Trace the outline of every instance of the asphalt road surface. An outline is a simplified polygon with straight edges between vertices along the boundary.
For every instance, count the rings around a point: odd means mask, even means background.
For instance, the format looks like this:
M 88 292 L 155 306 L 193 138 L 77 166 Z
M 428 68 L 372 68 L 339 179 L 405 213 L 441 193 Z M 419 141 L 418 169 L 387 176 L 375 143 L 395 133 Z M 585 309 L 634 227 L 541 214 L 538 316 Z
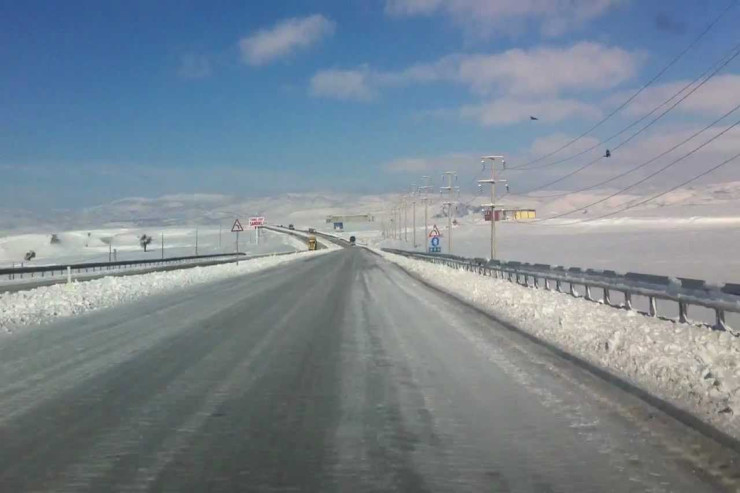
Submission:
M 692 492 L 735 490 L 738 484 L 737 456 L 623 391 L 498 324 L 486 316 L 426 286 L 370 252 L 357 248 L 334 252 L 249 275 L 0 337 L 0 492 L 49 491 L 194 491 L 317 491 L 562 492 L 669 491 Z

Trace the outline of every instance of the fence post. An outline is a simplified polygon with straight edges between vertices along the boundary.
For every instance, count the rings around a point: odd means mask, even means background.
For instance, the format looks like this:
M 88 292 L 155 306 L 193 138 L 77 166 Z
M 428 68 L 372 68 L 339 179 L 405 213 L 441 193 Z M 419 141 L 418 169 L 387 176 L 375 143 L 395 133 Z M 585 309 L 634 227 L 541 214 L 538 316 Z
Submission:
M 586 284 L 585 286 L 584 284 L 585 290 L 584 298 L 589 301 L 593 301 L 593 299 L 591 295 L 591 290 L 590 286 Z
M 724 310 L 718 308 L 715 309 L 716 319 L 716 323 L 713 329 L 715 330 L 724 331 L 728 330 L 725 322 L 725 314 Z
M 687 323 L 688 321 L 688 306 L 685 302 L 681 301 L 679 301 L 679 322 L 683 323 Z

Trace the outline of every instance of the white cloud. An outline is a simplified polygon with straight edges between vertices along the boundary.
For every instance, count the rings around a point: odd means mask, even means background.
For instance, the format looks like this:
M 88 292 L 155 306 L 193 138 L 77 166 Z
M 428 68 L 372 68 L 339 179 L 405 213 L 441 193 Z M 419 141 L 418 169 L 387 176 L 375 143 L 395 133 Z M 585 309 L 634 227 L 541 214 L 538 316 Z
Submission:
M 399 173 L 408 173 L 423 172 L 429 169 L 431 164 L 430 160 L 419 158 L 401 158 L 385 164 L 383 168 L 390 172 Z
M 369 79 L 370 75 L 367 70 L 359 69 L 357 70 L 325 70 L 318 73 L 313 76 L 310 82 L 310 91 L 313 96 L 330 98 L 342 100 L 367 101 L 371 100 L 374 95 L 374 91 L 370 86 Z
M 740 74 L 726 74 L 714 77 L 679 104 L 673 111 L 703 115 L 716 116 L 724 114 L 740 102 Z M 623 110 L 623 114 L 630 116 L 641 116 L 667 100 L 687 86 L 690 81 L 682 80 L 649 87 L 640 94 L 628 107 Z M 699 83 L 695 83 L 688 87 L 674 99 L 659 110 L 657 114 L 663 111 L 690 92 Z M 610 103 L 616 105 L 628 98 L 633 92 L 623 92 L 608 99 Z
M 307 48 L 324 38 L 333 34 L 336 26 L 334 22 L 321 15 L 317 14 L 301 18 L 293 18 L 281 21 L 271 28 L 261 30 L 238 41 L 243 61 L 250 65 L 263 65 L 276 59 L 288 56 L 298 50 Z
M 386 0 L 385 9 L 388 15 L 399 17 L 430 15 L 440 12 L 449 16 L 460 26 L 469 32 L 478 36 L 490 35 L 492 32 L 508 34 L 519 32 L 529 22 L 538 23 L 543 34 L 549 36 L 556 36 L 578 27 L 586 22 L 605 14 L 611 8 L 623 0 Z
M 365 67 L 355 70 L 333 70 L 317 73 L 314 79 L 323 79 L 325 74 L 336 78 L 341 77 L 354 87 L 362 87 L 361 93 L 366 96 L 384 88 L 441 82 L 455 83 L 466 86 L 473 92 L 483 94 L 556 94 L 563 91 L 602 90 L 615 87 L 634 76 L 644 56 L 618 48 L 605 46 L 599 43 L 581 42 L 568 47 L 540 47 L 527 50 L 516 49 L 494 54 L 450 55 L 431 63 L 416 64 L 399 71 L 379 71 Z M 329 91 L 320 91 L 313 94 L 346 99 L 341 91 L 336 97 Z
M 502 88 L 510 93 L 529 94 L 555 93 L 563 90 L 606 89 L 614 87 L 634 76 L 643 58 L 642 54 L 628 52 L 620 48 L 605 46 L 597 43 L 581 42 L 566 48 L 540 47 L 528 51 L 516 49 L 493 55 L 477 55 L 461 58 L 456 68 L 456 76 L 459 81 L 469 84 L 475 91 L 484 92 Z
M 447 170 L 457 170 L 463 168 L 470 168 L 472 162 L 475 166 L 479 162 L 481 153 L 450 153 L 445 155 L 428 158 L 419 158 L 417 157 L 397 159 L 384 164 L 382 167 L 387 172 L 400 174 L 407 173 L 412 173 L 437 172 Z
M 601 117 L 601 110 L 594 105 L 571 99 L 524 100 L 515 98 L 506 97 L 479 104 L 463 106 L 460 110 L 460 117 L 467 119 L 472 119 L 485 126 L 502 125 L 509 125 L 530 120 L 530 116 L 534 116 L 540 120 L 541 124 L 550 124 L 577 117 L 589 119 L 595 119 Z
M 210 59 L 206 55 L 189 53 L 191 54 L 183 54 L 180 58 L 180 65 L 178 71 L 178 75 L 183 78 L 190 79 L 199 79 L 209 77 L 212 73 L 212 67 Z
M 642 135 L 622 148 L 612 151 L 610 158 L 599 159 L 596 163 L 544 190 L 543 194 L 595 185 L 638 166 L 658 156 L 679 144 L 700 130 L 703 126 L 682 124 L 665 126 Z M 652 187 L 666 188 L 692 177 L 732 156 L 740 151 L 740 128 L 735 127 L 711 143 L 662 172 L 637 188 L 641 190 Z M 607 144 L 598 145 L 599 141 L 592 137 L 585 137 L 562 151 L 539 162 L 535 166 L 562 161 L 543 168 L 512 174 L 516 177 L 511 184 L 526 178 L 526 185 L 517 185 L 517 191 L 527 190 L 563 177 L 602 156 L 606 148 L 613 147 Z M 626 187 L 690 152 L 727 128 L 729 124 L 714 127 L 645 166 L 620 178 L 596 187 L 602 189 L 618 189 Z M 574 136 L 558 133 L 536 139 L 529 148 L 511 155 L 508 163 L 517 166 L 554 151 L 572 140 Z M 723 170 L 708 176 L 703 182 L 712 182 L 740 179 L 740 167 L 728 166 Z M 577 158 L 565 159 L 595 145 L 594 149 Z
M 555 151 L 573 140 L 573 137 L 560 132 L 536 138 L 530 146 L 527 152 L 528 156 L 538 157 Z M 552 158 L 551 161 L 566 156 L 588 149 L 600 142 L 597 139 L 589 136 L 586 136 L 569 146 L 562 154 Z

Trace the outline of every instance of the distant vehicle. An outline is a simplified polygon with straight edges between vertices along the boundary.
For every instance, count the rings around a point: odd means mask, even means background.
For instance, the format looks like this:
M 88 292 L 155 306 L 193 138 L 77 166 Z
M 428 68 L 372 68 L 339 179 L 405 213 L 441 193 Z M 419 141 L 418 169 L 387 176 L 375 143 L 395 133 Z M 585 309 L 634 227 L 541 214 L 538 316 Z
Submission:
M 294 230 L 295 228 L 293 224 L 289 224 L 288 229 L 290 230 Z
M 317 250 L 317 241 L 315 236 L 310 236 L 308 240 L 308 250 L 310 251 Z
M 312 234 L 316 232 L 315 228 L 308 228 L 308 233 L 311 233 Z
M 349 241 L 351 246 L 354 246 L 356 242 L 356 240 L 355 236 L 350 236 L 350 237 Z

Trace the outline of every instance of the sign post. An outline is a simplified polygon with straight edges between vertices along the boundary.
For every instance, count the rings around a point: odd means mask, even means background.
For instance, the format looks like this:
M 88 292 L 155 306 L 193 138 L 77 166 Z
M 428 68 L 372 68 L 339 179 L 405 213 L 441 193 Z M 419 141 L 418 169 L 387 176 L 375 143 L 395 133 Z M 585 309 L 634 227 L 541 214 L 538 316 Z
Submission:
M 234 223 L 231 230 L 232 232 L 236 233 L 236 263 L 238 266 L 239 260 L 239 232 L 243 232 L 244 230 L 238 218 L 237 218 Z
M 438 228 L 435 224 L 429 233 L 428 237 L 429 241 L 428 248 L 428 253 L 441 253 L 440 238 L 441 234 Z
M 265 224 L 265 217 L 249 217 L 249 226 L 255 230 L 255 244 L 259 245 L 259 234 L 260 230 L 259 228 Z

